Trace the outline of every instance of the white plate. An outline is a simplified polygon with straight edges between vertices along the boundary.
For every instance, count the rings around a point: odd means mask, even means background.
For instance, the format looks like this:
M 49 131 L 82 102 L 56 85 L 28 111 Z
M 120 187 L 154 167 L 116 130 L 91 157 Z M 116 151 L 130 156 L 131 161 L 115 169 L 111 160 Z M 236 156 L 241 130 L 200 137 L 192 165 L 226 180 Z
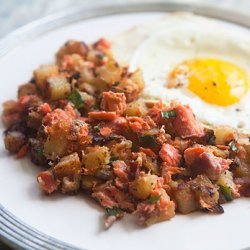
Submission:
M 169 221 L 159 223 L 147 228 L 138 227 L 132 217 L 128 215 L 124 220 L 116 223 L 106 232 L 103 228 L 103 222 L 104 212 L 96 203 L 81 194 L 74 196 L 55 194 L 47 196 L 41 193 L 36 181 L 36 175 L 41 169 L 26 159 L 16 161 L 13 156 L 9 156 L 4 149 L 3 143 L 1 138 L 0 143 L 0 200 L 2 207 L 0 211 L 0 234 L 14 244 L 30 249 L 48 249 L 71 248 L 60 240 L 82 249 L 105 250 L 142 249 L 146 250 L 181 249 L 242 249 L 250 246 L 249 230 L 250 226 L 250 199 L 239 199 L 223 206 L 225 211 L 224 215 L 211 215 L 197 212 L 189 215 L 177 215 Z M 112 9 L 92 12 L 92 19 L 81 20 L 91 15 L 87 12 L 75 11 L 75 19 L 79 20 L 69 25 L 61 25 L 73 21 L 74 13 L 53 18 L 52 22 L 45 19 L 42 23 L 31 25 L 20 31 L 13 34 L 0 43 L 0 53 L 4 54 L 12 47 L 19 43 L 17 47 L 8 52 L 0 61 L 1 72 L 0 77 L 0 102 L 16 97 L 18 85 L 29 80 L 33 70 L 40 65 L 53 62 L 55 51 L 66 41 L 71 38 L 84 40 L 88 42 L 117 33 L 142 22 L 154 20 L 164 14 L 159 12 L 146 12 L 101 16 L 106 13 L 117 12 L 117 7 Z M 135 7 L 136 11 L 149 10 L 182 10 L 186 8 L 195 9 L 191 6 L 162 4 L 157 6 L 151 5 L 143 5 Z M 249 29 L 241 27 L 231 23 L 223 23 L 230 29 L 249 33 Z M 218 16 L 217 10 L 198 8 L 200 13 Z M 239 19 L 238 15 L 234 13 L 231 18 L 243 24 L 247 19 Z M 128 6 L 121 8 L 118 12 L 129 12 L 134 8 Z M 56 27 L 58 28 L 38 36 L 37 34 Z M 225 15 L 226 12 L 221 12 L 223 19 L 231 19 Z M 42 234 L 44 233 L 59 240 L 52 239 Z M 42 232 L 33 231 L 30 226 Z M 1 134 L 4 129 L 1 124 Z M 20 220 L 29 226 L 23 225 Z M 43 23 L 47 24 L 47 30 Z M 81 18 L 81 13 L 85 15 Z M 60 24 L 57 22 L 61 18 Z

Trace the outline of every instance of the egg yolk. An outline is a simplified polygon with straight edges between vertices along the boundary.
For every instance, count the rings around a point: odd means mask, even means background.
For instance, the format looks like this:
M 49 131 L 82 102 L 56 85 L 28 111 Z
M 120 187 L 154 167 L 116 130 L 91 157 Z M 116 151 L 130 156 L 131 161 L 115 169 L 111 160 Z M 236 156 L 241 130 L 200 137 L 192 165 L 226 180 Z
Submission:
M 186 86 L 188 90 L 192 92 L 208 103 L 217 105 L 222 106 L 226 106 L 238 103 L 248 90 L 248 77 L 245 71 L 239 67 L 233 64 L 219 59 L 209 58 L 203 59 L 194 59 L 188 60 L 178 65 L 169 75 L 169 82 L 168 87 L 177 87 L 182 85 Z

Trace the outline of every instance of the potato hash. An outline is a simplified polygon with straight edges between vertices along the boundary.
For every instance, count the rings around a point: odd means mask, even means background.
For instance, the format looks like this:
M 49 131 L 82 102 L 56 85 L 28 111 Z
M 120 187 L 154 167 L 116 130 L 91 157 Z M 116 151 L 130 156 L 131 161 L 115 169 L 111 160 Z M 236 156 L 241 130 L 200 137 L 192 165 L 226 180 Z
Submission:
M 40 188 L 47 194 L 58 192 L 69 194 L 84 192 L 98 202 L 106 211 L 105 227 L 109 228 L 115 220 L 122 218 L 126 212 L 135 215 L 141 225 L 149 225 L 172 218 L 176 212 L 186 214 L 199 210 L 212 213 L 224 213 L 221 204 L 242 196 L 250 196 L 250 148 L 248 136 L 239 134 L 230 127 L 208 127 L 201 124 L 196 118 L 189 106 L 174 102 L 168 103 L 141 95 L 144 87 L 144 81 L 140 69 L 130 73 L 127 67 L 121 66 L 113 59 L 110 43 L 103 38 L 88 46 L 84 42 L 72 40 L 63 45 L 56 54 L 56 64 L 42 65 L 34 71 L 32 79 L 28 82 L 19 86 L 17 100 L 9 100 L 3 104 L 2 120 L 5 126 L 4 141 L 6 149 L 18 158 L 28 155 L 34 164 L 44 166 L 45 170 L 38 174 L 37 179 Z

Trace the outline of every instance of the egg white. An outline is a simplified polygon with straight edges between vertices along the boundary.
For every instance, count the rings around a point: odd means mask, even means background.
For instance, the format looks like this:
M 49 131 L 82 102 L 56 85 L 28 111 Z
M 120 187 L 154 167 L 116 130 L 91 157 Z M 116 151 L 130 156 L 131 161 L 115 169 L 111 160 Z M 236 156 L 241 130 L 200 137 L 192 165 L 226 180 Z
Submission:
M 128 61 L 131 71 L 139 67 L 142 69 L 146 85 L 144 90 L 144 94 L 160 98 L 165 101 L 177 100 L 185 104 L 189 104 L 198 118 L 204 123 L 214 125 L 229 125 L 248 133 L 250 132 L 250 90 L 238 104 L 223 107 L 207 103 L 191 92 L 184 88 L 174 89 L 168 89 L 165 87 L 167 82 L 167 75 L 175 66 L 188 59 L 201 58 L 215 58 L 228 61 L 244 69 L 248 74 L 250 80 L 250 34 L 245 33 L 234 30 L 214 20 L 190 14 L 179 13 L 170 15 L 155 22 L 141 25 L 119 35 L 112 39 L 114 56 L 121 62 Z

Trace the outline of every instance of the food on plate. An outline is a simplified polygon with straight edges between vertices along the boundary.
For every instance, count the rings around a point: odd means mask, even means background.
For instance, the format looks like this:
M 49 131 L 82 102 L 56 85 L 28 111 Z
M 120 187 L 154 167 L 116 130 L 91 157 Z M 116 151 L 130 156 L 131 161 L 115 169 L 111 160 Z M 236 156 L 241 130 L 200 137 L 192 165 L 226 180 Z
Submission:
M 148 63 L 149 47 L 143 45 L 139 50 L 146 48 L 146 53 L 136 55 L 146 58 L 141 70 L 137 68 L 129 70 L 128 66 L 115 60 L 111 50 L 111 43 L 104 39 L 88 45 L 80 41 L 72 40 L 63 45 L 56 54 L 56 64 L 43 65 L 34 70 L 32 80 L 19 86 L 17 100 L 9 100 L 3 104 L 2 120 L 5 126 L 4 141 L 6 149 L 18 158 L 28 155 L 34 164 L 45 166 L 45 170 L 37 174 L 38 185 L 47 194 L 58 192 L 72 194 L 82 191 L 89 195 L 99 203 L 106 211 L 105 227 L 110 227 L 114 221 L 122 218 L 126 212 L 135 215 L 141 225 L 148 225 L 170 219 L 178 212 L 186 214 L 199 210 L 212 213 L 223 213 L 223 204 L 241 196 L 250 196 L 250 145 L 248 135 L 240 132 L 232 126 L 208 126 L 197 119 L 191 107 L 178 101 L 169 101 L 145 97 L 151 87 L 153 95 L 157 93 L 156 81 L 152 83 L 148 77 L 155 70 L 143 67 Z M 164 76 L 164 83 L 159 90 L 164 89 L 160 97 L 164 97 L 165 90 L 174 93 L 173 89 L 181 93 L 183 86 L 175 86 L 175 79 L 180 80 L 195 92 L 198 79 L 186 73 L 184 78 L 179 76 L 179 72 L 187 67 L 201 75 L 203 66 L 209 68 L 204 77 L 215 77 L 223 95 L 225 83 L 224 75 L 231 71 L 240 82 L 237 99 L 227 100 L 233 105 L 241 101 L 242 96 L 248 94 L 248 73 L 239 66 L 215 58 L 213 59 L 191 59 L 177 65 L 170 74 L 171 82 L 166 83 L 167 75 Z M 164 32 L 159 31 L 164 46 L 174 54 L 178 49 L 166 44 Z M 158 45 L 155 35 L 149 39 L 149 44 L 158 51 Z M 210 105 L 206 97 L 198 99 L 204 108 Z M 185 48 L 178 53 L 185 58 Z M 228 104 L 217 103 L 222 108 Z M 174 84 L 166 89 L 165 84 Z M 166 56 L 166 66 L 170 62 Z M 201 82 L 206 86 L 207 79 Z M 221 70 L 226 66 L 226 73 Z M 159 64 L 153 65 L 158 69 Z M 157 62 L 154 57 L 152 63 Z M 225 89 L 228 96 L 229 90 Z M 181 35 L 179 41 L 183 41 Z M 144 82 L 143 74 L 147 82 Z
M 174 13 L 158 20 L 143 24 L 112 38 L 114 55 L 120 61 L 128 61 L 132 71 L 139 66 L 142 70 L 145 81 L 145 85 L 144 94 L 156 97 L 168 102 L 172 100 L 178 100 L 185 104 L 189 104 L 199 120 L 206 124 L 219 125 L 228 125 L 244 132 L 250 132 L 250 112 L 248 108 L 250 104 L 250 93 L 249 89 L 250 75 L 249 59 L 250 55 L 250 44 L 249 33 L 233 30 L 217 21 L 207 18 L 185 13 Z

